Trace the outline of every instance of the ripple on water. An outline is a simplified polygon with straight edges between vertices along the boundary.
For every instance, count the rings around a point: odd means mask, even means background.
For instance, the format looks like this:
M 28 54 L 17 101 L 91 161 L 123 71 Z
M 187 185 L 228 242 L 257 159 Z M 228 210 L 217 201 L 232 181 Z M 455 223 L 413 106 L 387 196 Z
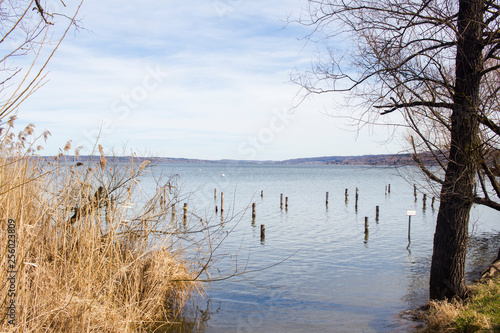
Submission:
M 250 210 L 227 224 L 226 230 L 234 229 L 219 249 L 219 253 L 233 253 L 232 260 L 222 260 L 216 264 L 221 273 L 234 269 L 236 252 L 239 267 L 254 271 L 233 279 L 211 284 L 207 295 L 213 299 L 213 311 L 207 332 L 321 332 L 326 331 L 345 332 L 370 332 L 409 331 L 414 324 L 398 315 L 401 311 L 421 305 L 426 298 L 436 211 L 431 209 L 422 210 L 420 197 L 415 203 L 412 184 L 385 168 L 325 166 L 248 165 L 244 166 L 198 165 L 168 165 L 186 179 L 185 186 L 189 189 L 200 188 L 201 184 L 210 184 L 202 191 L 210 197 L 196 207 L 205 211 L 212 211 L 218 202 L 213 200 L 213 187 L 225 192 L 225 214 L 244 211 L 252 202 L 256 203 L 257 215 L 253 225 Z M 495 225 L 495 215 L 488 211 L 482 211 L 479 215 L 481 230 L 490 231 Z M 477 239 L 470 251 L 471 262 L 477 264 L 475 253 L 482 253 L 491 247 Z M 411 243 L 408 242 L 408 209 L 415 209 L 418 214 L 411 219 Z M 288 210 L 279 207 L 281 193 L 289 198 Z M 266 240 L 260 242 L 260 224 L 266 225 Z M 364 234 L 364 217 L 369 217 L 369 234 Z M 359 191 L 358 210 L 355 209 L 355 190 L 357 186 Z M 381 208 L 378 224 L 375 218 L 375 206 Z M 344 195 L 347 187 L 350 198 L 346 204 Z M 329 191 L 329 206 L 325 205 L 326 191 Z M 385 188 L 391 183 L 391 193 L 386 195 Z

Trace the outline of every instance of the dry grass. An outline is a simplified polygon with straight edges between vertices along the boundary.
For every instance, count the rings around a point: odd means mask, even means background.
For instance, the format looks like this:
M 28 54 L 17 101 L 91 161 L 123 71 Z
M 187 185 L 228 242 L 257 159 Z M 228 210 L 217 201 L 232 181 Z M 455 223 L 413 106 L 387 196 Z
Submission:
M 496 332 L 500 331 L 500 280 L 490 280 L 485 283 L 479 283 L 470 287 L 471 297 L 465 301 L 454 300 L 450 301 L 429 302 L 429 309 L 422 317 L 427 323 L 427 327 L 423 332 L 476 332 L 480 331 L 489 332 Z
M 186 302 L 200 291 L 200 285 L 181 256 L 172 237 L 166 236 L 176 227 L 169 208 L 177 200 L 175 188 L 170 181 L 159 187 L 153 198 L 143 199 L 138 178 L 147 166 L 147 162 L 137 166 L 133 161 L 128 164 L 108 162 L 102 151 L 98 162 L 83 161 L 83 165 L 65 160 L 62 153 L 58 160 L 48 162 L 34 156 L 33 145 L 26 143 L 34 128 L 30 126 L 16 136 L 9 132 L 3 134 L 0 144 L 0 266 L 0 299 L 3 305 L 15 300 L 15 325 L 2 309 L 0 330 L 7 332 L 120 332 L 147 331 L 161 327 L 163 331 L 179 319 Z M 9 219 L 15 222 L 15 274 L 8 271 L 9 260 L 13 263 L 8 244 Z M 15 298 L 9 291 L 10 285 L 8 278 L 15 275 Z

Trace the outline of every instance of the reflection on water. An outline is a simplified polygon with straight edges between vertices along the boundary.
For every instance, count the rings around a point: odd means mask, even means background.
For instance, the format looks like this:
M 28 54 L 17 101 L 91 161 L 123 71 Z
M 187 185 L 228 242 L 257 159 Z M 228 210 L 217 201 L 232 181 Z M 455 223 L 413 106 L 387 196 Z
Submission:
M 416 179 L 404 179 L 399 171 L 392 168 L 300 165 L 163 164 L 158 166 L 166 174 L 179 174 L 185 191 L 193 193 L 189 199 L 190 212 L 196 208 L 196 216 L 220 222 L 220 193 L 224 193 L 224 218 L 233 216 L 223 224 L 228 236 L 217 250 L 220 259 L 211 270 L 212 277 L 231 272 L 237 263 L 247 274 L 207 285 L 207 300 L 211 301 L 207 310 L 194 309 L 194 316 L 203 319 L 198 331 L 211 332 L 327 332 L 390 332 L 413 331 L 416 324 L 400 314 L 405 310 L 416 308 L 426 302 L 434 226 L 438 204 L 433 209 L 429 203 L 423 208 L 422 195 L 415 200 L 413 183 L 422 183 Z M 467 272 L 469 280 L 496 256 L 500 243 L 498 238 L 491 240 L 491 235 L 498 233 L 494 212 L 483 207 L 474 210 L 474 237 L 471 241 Z M 411 242 L 409 242 L 407 210 L 417 210 L 417 215 L 411 218 Z M 279 207 L 282 194 L 288 201 L 288 207 Z M 261 225 L 265 225 L 265 239 L 261 239 Z M 255 203 L 255 218 L 252 217 L 251 203 Z M 403 174 L 419 175 L 413 169 Z M 379 206 L 379 219 L 376 221 L 376 206 Z M 370 225 L 365 232 L 365 217 Z M 346 202 L 345 189 L 350 194 Z M 328 191 L 328 205 L 324 202 Z M 356 187 L 359 198 L 355 200 Z M 492 252 L 492 258 L 484 260 Z M 428 201 L 433 197 L 429 192 Z

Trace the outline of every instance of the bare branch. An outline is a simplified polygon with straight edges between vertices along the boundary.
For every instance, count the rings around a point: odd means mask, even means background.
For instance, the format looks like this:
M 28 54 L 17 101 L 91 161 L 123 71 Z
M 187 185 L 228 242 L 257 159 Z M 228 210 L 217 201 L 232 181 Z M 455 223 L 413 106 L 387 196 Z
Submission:
M 46 17 L 46 13 L 45 13 L 43 8 L 40 3 L 39 0 L 34 0 L 36 4 L 36 7 L 40 15 L 44 21 L 47 25 L 52 25 L 53 23 L 47 21 Z
M 393 104 L 389 105 L 374 106 L 376 107 L 374 108 L 390 108 L 387 110 L 382 112 L 381 114 L 384 115 L 392 112 L 402 108 L 410 108 L 418 106 L 423 106 L 433 108 L 444 108 L 451 109 L 453 108 L 453 104 L 449 103 L 435 102 L 429 101 L 418 101 L 406 103 L 398 103 L 394 100 L 393 99 Z
M 473 202 L 476 204 L 478 204 L 483 205 L 496 210 L 499 211 L 500 211 L 500 203 L 494 201 L 486 198 L 477 197 L 477 196 L 473 198 Z

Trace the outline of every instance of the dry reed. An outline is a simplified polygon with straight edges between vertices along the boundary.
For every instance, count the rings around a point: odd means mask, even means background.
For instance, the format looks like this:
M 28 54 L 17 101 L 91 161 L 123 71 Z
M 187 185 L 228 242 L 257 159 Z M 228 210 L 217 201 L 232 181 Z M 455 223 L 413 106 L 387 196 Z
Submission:
M 143 199 L 138 178 L 148 165 L 147 161 L 136 167 L 134 161 L 127 163 L 107 160 L 101 147 L 99 161 L 85 160 L 77 162 L 62 155 L 52 160 L 46 160 L 35 156 L 34 143 L 28 143 L 28 137 L 34 133 L 31 124 L 17 136 L 12 135 L 12 125 L 5 130 L 0 140 L 0 268 L 0 299 L 3 307 L 13 300 L 15 307 L 14 322 L 6 310 L 1 313 L 0 330 L 6 332 L 126 332 L 165 329 L 179 321 L 187 301 L 202 290 L 188 264 L 181 256 L 172 237 L 166 235 L 174 233 L 175 224 L 171 220 L 170 206 L 178 200 L 175 186 L 169 181 L 160 186 L 152 198 Z M 8 227 L 15 232 L 15 270 L 7 269 L 13 258 L 8 245 Z M 15 295 L 9 293 L 10 283 L 14 275 Z

